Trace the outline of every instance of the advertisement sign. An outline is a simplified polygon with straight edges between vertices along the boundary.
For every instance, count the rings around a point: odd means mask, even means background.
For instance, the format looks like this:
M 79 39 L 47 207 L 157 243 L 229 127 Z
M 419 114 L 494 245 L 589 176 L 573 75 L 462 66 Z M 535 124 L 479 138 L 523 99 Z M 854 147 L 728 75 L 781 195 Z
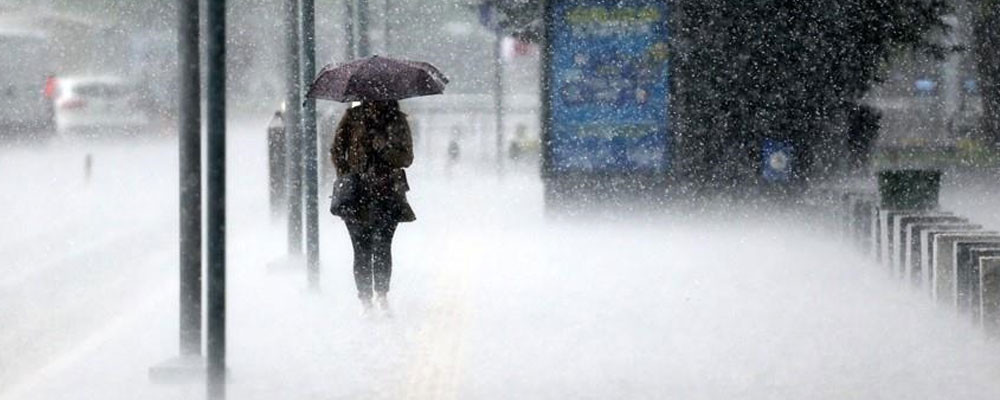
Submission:
M 548 86 L 546 96 L 548 119 L 546 144 L 548 172 L 638 173 L 661 173 L 669 170 L 671 137 L 668 126 L 668 31 L 666 2 L 655 0 L 552 0 L 547 8 L 548 48 L 546 71 Z

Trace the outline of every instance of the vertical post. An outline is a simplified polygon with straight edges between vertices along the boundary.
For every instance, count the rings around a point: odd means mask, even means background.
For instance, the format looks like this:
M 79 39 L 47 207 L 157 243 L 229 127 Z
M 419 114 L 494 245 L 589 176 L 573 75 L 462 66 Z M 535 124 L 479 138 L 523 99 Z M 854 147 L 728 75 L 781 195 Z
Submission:
M 543 192 L 545 206 L 547 211 L 553 209 L 557 204 L 561 195 L 561 188 L 557 182 L 556 173 L 552 160 L 552 115 L 551 90 L 553 83 L 552 65 L 553 59 L 553 48 L 552 43 L 554 25 L 553 12 L 553 1 L 546 1 L 541 3 L 543 22 L 542 39 L 541 37 L 542 48 L 539 66 L 540 79 L 539 86 L 541 110 L 540 114 L 541 130 L 540 134 L 541 176 L 544 187 Z
M 367 57 L 372 55 L 370 46 L 369 27 L 369 16 L 370 12 L 368 0 L 358 0 L 357 9 L 357 18 L 358 40 L 357 47 L 358 57 Z
M 285 0 L 286 45 L 286 138 L 288 171 L 286 175 L 288 183 L 288 216 L 287 225 L 288 251 L 291 256 L 301 255 L 302 251 L 302 169 L 301 100 L 299 42 L 299 19 L 298 0 Z
M 178 47 L 180 72 L 179 139 L 179 196 L 180 292 L 179 301 L 180 313 L 180 356 L 201 356 L 202 314 L 202 261 L 201 146 L 200 41 L 199 0 L 181 0 L 179 6 Z
M 215 400 L 225 398 L 226 322 L 226 154 L 226 59 L 225 0 L 214 0 L 207 3 L 207 97 L 207 166 L 208 170 L 207 201 L 207 259 L 208 263 L 207 280 L 208 287 L 207 294 L 208 305 L 207 322 L 207 392 L 209 398 Z
M 391 34 L 392 12 L 392 0 L 385 0 L 385 6 L 383 15 L 384 23 L 383 27 L 384 43 L 384 51 L 386 55 L 392 55 L 392 38 Z
M 303 114 L 304 158 L 305 170 L 304 183 L 306 230 L 306 240 L 307 272 L 310 289 L 318 289 L 319 283 L 318 204 L 318 177 L 316 115 L 316 103 L 314 99 L 305 99 Z M 315 0 L 301 0 L 302 26 L 302 75 L 303 83 L 302 88 L 306 88 L 316 74 L 315 69 Z
M 268 182 L 269 193 L 269 202 L 271 215 L 273 220 L 277 220 L 280 216 L 282 211 L 287 209 L 286 201 L 287 197 L 286 191 L 287 187 L 286 180 L 287 164 L 286 160 L 285 127 L 284 118 L 282 112 L 276 111 L 268 127 L 267 136 L 269 183 Z
M 357 53 L 354 28 L 355 15 L 354 11 L 355 7 L 354 0 L 344 0 L 346 9 L 345 12 L 345 33 L 347 49 L 346 50 L 346 60 L 352 60 L 357 57 Z
M 497 172 L 498 176 L 502 176 L 504 168 L 503 151 L 504 124 L 503 123 L 503 98 L 504 94 L 503 87 L 503 76 L 502 43 L 503 35 L 499 29 L 496 32 L 496 36 L 494 48 L 494 98 L 495 118 L 496 140 L 496 161 Z

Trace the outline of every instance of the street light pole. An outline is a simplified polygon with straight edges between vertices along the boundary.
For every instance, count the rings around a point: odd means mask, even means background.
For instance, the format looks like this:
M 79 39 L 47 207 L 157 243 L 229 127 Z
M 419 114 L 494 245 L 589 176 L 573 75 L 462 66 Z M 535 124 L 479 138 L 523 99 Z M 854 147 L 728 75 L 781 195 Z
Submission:
M 286 175 L 288 183 L 288 218 L 287 222 L 288 252 L 290 256 L 302 255 L 302 169 L 301 98 L 299 46 L 299 0 L 285 0 L 286 47 L 286 128 L 286 138 L 288 171 Z
M 496 166 L 498 176 L 502 176 L 504 171 L 503 149 L 504 133 L 503 99 L 504 95 L 503 80 L 502 41 L 503 35 L 498 28 L 495 33 L 494 56 L 494 98 L 495 118 L 496 140 Z
M 318 178 L 316 116 L 316 103 L 314 99 L 305 99 L 303 114 L 303 144 L 305 171 L 304 181 L 305 201 L 307 270 L 309 287 L 317 290 L 319 286 L 318 201 Z M 301 0 L 302 24 L 301 28 L 302 48 L 302 88 L 307 88 L 315 75 L 315 0 Z
M 358 0 L 357 11 L 358 44 L 358 57 L 367 57 L 371 55 L 369 28 L 369 16 L 370 12 L 368 0 Z
M 392 6 L 393 8 L 392 0 L 385 0 L 383 35 L 384 37 L 384 50 L 386 55 L 392 55 L 392 25 Z
M 225 0 L 208 1 L 206 18 L 207 32 L 207 73 L 206 77 L 207 97 L 207 167 L 208 171 L 207 200 L 207 259 L 208 263 L 207 280 L 208 287 L 207 294 L 208 311 L 207 316 L 207 394 L 211 400 L 225 399 L 226 327 L 226 154 L 226 59 Z
M 355 16 L 354 12 L 355 0 L 344 0 L 346 9 L 345 10 L 345 21 L 346 53 L 346 58 L 348 61 L 356 58 L 357 54 L 354 27 Z
M 179 316 L 180 356 L 201 356 L 202 314 L 202 258 L 201 151 L 200 34 L 199 0 L 181 0 L 179 6 L 178 46 L 180 75 L 179 136 L 179 211 L 180 283 Z

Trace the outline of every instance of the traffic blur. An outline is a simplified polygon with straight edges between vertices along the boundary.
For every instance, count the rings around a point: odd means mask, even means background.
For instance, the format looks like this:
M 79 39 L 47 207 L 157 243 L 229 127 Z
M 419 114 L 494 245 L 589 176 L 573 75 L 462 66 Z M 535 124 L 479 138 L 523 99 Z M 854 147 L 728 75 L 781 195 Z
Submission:
M 6 142 L 44 142 L 55 137 L 95 133 L 101 136 L 146 133 L 153 124 L 167 122 L 176 105 L 173 74 L 175 40 L 169 30 L 157 30 L 159 23 L 154 21 L 147 28 L 124 29 L 111 20 L 74 13 L 59 12 L 41 7 L 18 7 L 0 6 L 0 53 L 5 54 L 0 62 L 0 138 Z

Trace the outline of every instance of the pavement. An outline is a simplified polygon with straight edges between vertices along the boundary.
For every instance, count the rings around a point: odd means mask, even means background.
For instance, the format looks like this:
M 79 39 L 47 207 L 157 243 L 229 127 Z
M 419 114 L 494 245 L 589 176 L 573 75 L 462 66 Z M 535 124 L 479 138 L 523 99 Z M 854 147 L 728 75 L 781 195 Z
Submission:
M 421 160 L 412 168 L 410 197 L 419 220 L 399 227 L 394 249 L 393 318 L 365 319 L 354 294 L 347 234 L 339 220 L 321 212 L 321 290 L 309 291 L 304 270 L 268 268 L 287 253 L 284 223 L 271 220 L 267 206 L 263 136 L 253 122 L 235 123 L 229 140 L 228 269 L 230 399 L 586 399 L 627 398 L 994 399 L 1000 392 L 1000 347 L 963 319 L 901 284 L 825 231 L 820 219 L 793 215 L 755 215 L 744 210 L 708 215 L 676 213 L 569 219 L 545 216 L 541 185 L 531 168 L 509 169 L 502 179 L 483 166 L 467 165 L 445 175 L 435 160 Z M 176 140 L 117 142 L 58 141 L 43 147 L 6 149 L 0 155 L 0 186 L 19 189 L 0 194 L 4 218 L 0 231 L 0 311 L 0 399 L 203 399 L 203 383 L 151 383 L 148 368 L 177 355 L 177 180 Z M 81 166 L 87 153 L 95 160 L 89 180 Z

